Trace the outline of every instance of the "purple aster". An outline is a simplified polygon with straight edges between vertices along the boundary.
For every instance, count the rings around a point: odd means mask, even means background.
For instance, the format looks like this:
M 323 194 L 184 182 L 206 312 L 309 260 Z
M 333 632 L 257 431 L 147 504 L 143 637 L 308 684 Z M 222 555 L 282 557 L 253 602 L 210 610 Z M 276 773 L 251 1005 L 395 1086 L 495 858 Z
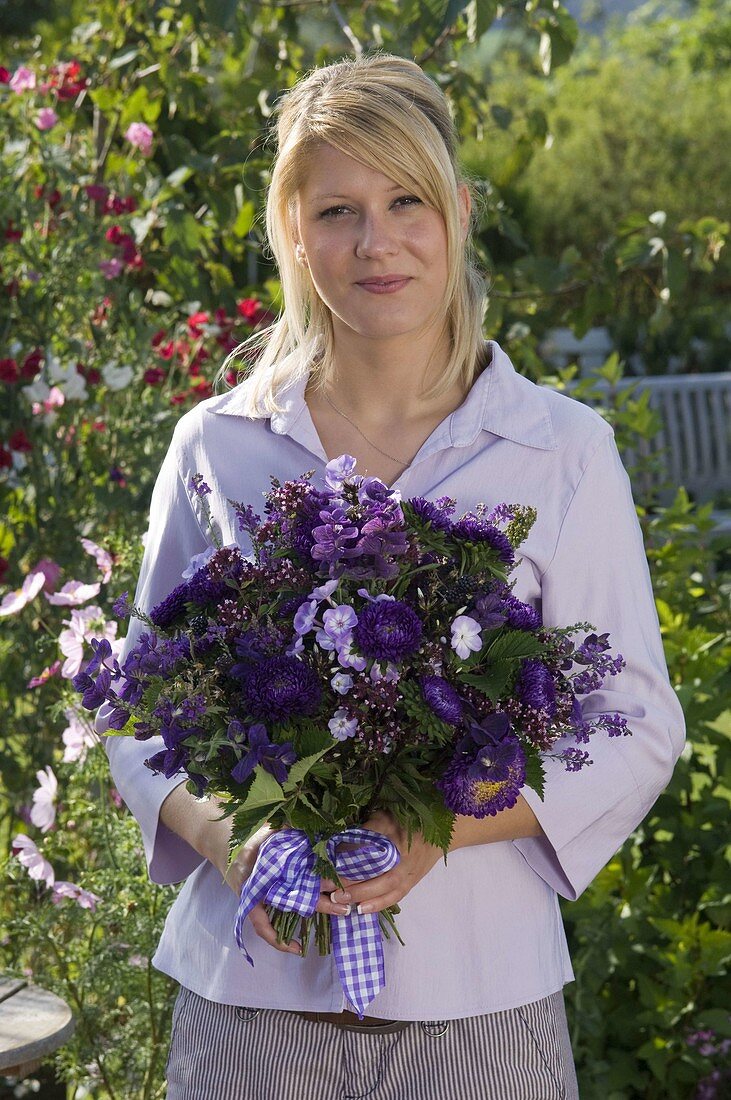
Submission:
M 455 813 L 481 819 L 488 815 L 493 816 L 503 809 L 508 809 L 515 805 L 525 781 L 525 758 L 519 742 L 512 736 L 481 746 L 472 754 L 457 752 L 436 785 L 443 795 L 446 807 Z
M 545 710 L 551 717 L 556 711 L 556 689 L 553 676 L 549 668 L 540 660 L 529 658 L 521 661 L 521 668 L 516 685 L 517 694 L 522 703 L 537 710 Z
M 158 604 L 150 611 L 150 618 L 157 627 L 164 630 L 185 614 L 186 605 L 191 599 L 190 583 L 186 581 L 177 586 Z
M 364 656 L 382 660 L 397 661 L 416 652 L 421 644 L 423 629 L 422 623 L 418 616 L 405 602 L 396 600 L 382 600 L 371 603 L 360 612 L 359 620 L 353 631 L 353 637 L 360 651 Z
M 440 507 L 438 503 L 434 503 L 425 498 L 419 497 L 410 498 L 409 502 L 413 508 L 416 514 L 422 522 L 431 524 L 433 530 L 450 531 L 452 524 L 444 508 Z
M 472 513 L 466 513 L 463 517 L 452 525 L 452 535 L 457 538 L 476 543 L 487 543 L 495 550 L 500 560 L 509 565 L 514 562 L 514 554 L 512 546 L 506 535 L 495 526 Z
M 247 666 L 241 681 L 243 694 L 247 707 L 254 717 L 276 721 L 284 721 L 295 715 L 313 714 L 320 706 L 322 691 L 318 676 L 306 662 L 290 656 L 280 655 Z M 233 672 L 241 666 L 234 666 Z
M 427 675 L 422 677 L 420 681 L 424 697 L 427 703 L 437 716 L 444 721 L 454 726 L 458 725 L 462 717 L 463 709 L 462 701 L 454 688 L 445 680 L 441 677 L 436 675 Z
M 505 604 L 508 625 L 514 628 L 529 631 L 536 631 L 541 625 L 541 616 L 537 610 L 511 594 L 506 599 Z

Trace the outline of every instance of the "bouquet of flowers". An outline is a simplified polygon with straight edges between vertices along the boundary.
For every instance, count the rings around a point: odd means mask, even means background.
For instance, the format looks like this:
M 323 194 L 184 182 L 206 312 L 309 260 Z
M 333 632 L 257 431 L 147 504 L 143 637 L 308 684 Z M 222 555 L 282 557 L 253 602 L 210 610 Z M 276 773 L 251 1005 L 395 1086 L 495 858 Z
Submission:
M 320 878 L 367 878 L 393 867 L 400 855 L 388 839 L 361 826 L 377 809 L 391 812 L 410 838 L 415 831 L 448 854 L 455 814 L 482 818 L 514 805 L 525 784 L 542 794 L 544 756 L 557 755 L 571 772 L 591 763 L 585 746 L 598 728 L 613 736 L 629 733 L 624 717 L 609 713 L 584 721 L 578 698 L 621 670 L 624 661 L 588 623 L 545 629 L 536 610 L 513 594 L 514 555 L 537 517 L 534 508 L 503 504 L 455 516 L 455 500 L 404 499 L 376 478 L 356 475 L 354 458 L 345 454 L 327 464 L 324 483 L 313 484 L 314 471 L 282 484 L 274 477 L 260 518 L 249 505 L 229 500 L 253 553 L 222 543 L 207 502 L 210 490 L 199 473 L 189 481 L 207 519 L 213 545 L 190 563 L 178 586 L 147 614 L 120 598 L 114 610 L 135 615 L 148 626 L 120 667 L 106 640 L 93 642 L 94 655 L 74 683 L 88 709 L 111 703 L 110 729 L 144 739 L 160 734 L 165 746 L 145 763 L 166 777 L 187 774 L 191 791 L 221 799 L 232 818 L 232 855 L 267 822 L 275 831 L 262 846 L 254 871 L 243 887 L 236 937 L 243 950 L 243 920 L 254 904 L 264 899 L 279 937 L 287 943 L 298 933 L 305 953 L 312 931 L 322 955 L 333 949 L 343 974 L 360 938 L 383 964 L 381 935 L 396 932 L 393 909 L 338 919 L 315 913 Z M 351 985 L 347 994 L 359 1010 L 376 994 Z

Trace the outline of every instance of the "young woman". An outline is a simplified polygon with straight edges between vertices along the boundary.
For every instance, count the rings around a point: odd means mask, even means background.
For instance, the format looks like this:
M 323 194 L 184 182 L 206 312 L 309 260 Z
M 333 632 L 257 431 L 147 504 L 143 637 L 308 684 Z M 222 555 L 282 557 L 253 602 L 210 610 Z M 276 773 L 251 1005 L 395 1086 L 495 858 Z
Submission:
M 224 883 L 230 824 L 217 819 L 216 805 L 189 795 L 181 779 L 152 775 L 142 763 L 159 746 L 111 736 L 106 743 L 115 782 L 141 826 L 152 879 L 160 883 L 186 882 L 167 919 L 154 965 L 180 982 L 168 1067 L 169 1100 L 356 1100 L 551 1100 L 578 1096 L 561 989 L 572 977 L 557 897 L 576 898 L 645 815 L 670 778 L 683 738 L 683 716 L 667 676 L 642 540 L 629 487 L 609 426 L 588 408 L 519 377 L 502 347 L 481 335 L 484 285 L 470 261 L 471 194 L 456 165 L 456 137 L 443 94 L 415 63 L 379 54 L 314 70 L 283 97 L 278 110 L 278 148 L 267 199 L 267 233 L 282 281 L 284 312 L 258 343 L 256 366 L 239 386 L 203 402 L 179 421 L 157 482 L 136 602 L 148 610 L 178 584 L 192 557 L 207 548 L 206 527 L 186 487 L 191 473 L 203 473 L 224 542 L 243 541 L 226 498 L 258 504 L 273 475 L 284 481 L 346 452 L 357 457 L 357 472 L 378 477 L 407 496 L 454 497 L 460 513 L 483 501 L 536 505 L 539 519 L 523 547 L 515 592 L 553 626 L 588 620 L 607 631 L 628 665 L 621 675 L 582 701 L 585 715 L 618 710 L 629 719 L 631 738 L 595 738 L 591 766 L 572 776 L 550 761 L 544 801 L 527 789 L 514 808 L 484 820 L 458 817 L 449 862 L 417 836 L 409 848 L 391 816 L 379 812 L 367 824 L 392 837 L 402 856 L 397 868 L 339 892 L 323 881 L 318 910 L 343 915 L 355 904 L 375 911 L 399 901 L 404 943 L 386 942 L 386 984 L 361 1023 L 346 1007 L 332 959 L 278 945 L 262 905 L 250 913 L 252 969 L 234 944 L 233 927 L 239 887 L 252 868 L 266 829 L 251 841 Z M 127 647 L 144 627 L 133 619 Z

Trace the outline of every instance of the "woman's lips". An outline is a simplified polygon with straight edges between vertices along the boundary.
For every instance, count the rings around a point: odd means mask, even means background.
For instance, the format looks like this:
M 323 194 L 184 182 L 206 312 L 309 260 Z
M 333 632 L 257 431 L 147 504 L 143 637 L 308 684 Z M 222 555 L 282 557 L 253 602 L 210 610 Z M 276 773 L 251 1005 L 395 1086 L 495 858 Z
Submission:
M 372 293 L 379 294 L 386 294 L 393 293 L 403 288 L 411 281 L 411 277 L 404 277 L 406 278 L 384 282 L 363 281 L 355 284 Z

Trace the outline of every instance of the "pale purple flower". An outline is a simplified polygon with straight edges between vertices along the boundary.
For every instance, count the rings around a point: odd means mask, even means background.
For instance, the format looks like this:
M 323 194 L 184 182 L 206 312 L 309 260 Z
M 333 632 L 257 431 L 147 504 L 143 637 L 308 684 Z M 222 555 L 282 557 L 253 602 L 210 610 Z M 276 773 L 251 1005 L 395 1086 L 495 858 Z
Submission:
M 358 727 L 358 718 L 348 719 L 348 713 L 344 708 L 339 708 L 328 722 L 328 726 L 334 739 L 340 741 L 344 741 L 355 735 Z
M 355 469 L 357 461 L 355 457 L 347 454 L 343 454 L 327 463 L 325 470 L 325 480 L 327 485 L 338 492 L 342 487 L 344 480 L 352 475 Z
M 323 625 L 326 634 L 337 642 L 347 642 L 350 637 L 353 627 L 358 623 L 358 617 L 354 609 L 349 605 L 341 605 L 324 611 L 323 620 Z
M 145 157 L 151 152 L 152 147 L 153 131 L 145 123 L 135 122 L 129 125 L 124 135 L 133 147 L 138 148 Z
M 336 642 L 328 635 L 324 629 L 321 628 L 317 630 L 315 637 L 315 641 L 319 648 L 326 651 L 334 651 Z
M 89 584 L 80 581 L 72 580 L 63 585 L 59 592 L 45 595 L 48 602 L 56 606 L 80 606 L 96 596 L 99 592 L 102 582 L 96 582 Z
M 56 814 L 55 802 L 58 785 L 56 777 L 51 767 L 47 766 L 45 770 L 37 771 L 36 776 L 40 786 L 34 791 L 32 799 L 33 803 L 30 814 L 31 822 L 44 833 L 48 832 L 55 822 Z
M 80 907 L 94 911 L 97 905 L 102 899 L 98 896 L 73 883 L 64 881 L 57 881 L 53 886 L 52 902 L 57 905 L 61 903 L 63 899 L 68 898 L 75 900 Z
M 72 708 L 66 708 L 64 712 L 69 724 L 61 735 L 65 747 L 62 759 L 64 763 L 85 760 L 88 749 L 98 742 L 98 738 L 90 722 L 86 720 Z
M 50 863 L 44 858 L 34 842 L 26 834 L 16 834 L 11 843 L 12 852 L 25 868 L 32 879 L 38 881 L 44 881 L 48 887 L 53 885 L 55 878 L 55 873 Z
M 451 646 L 462 660 L 467 659 L 470 653 L 479 651 L 483 644 L 480 624 L 472 617 L 465 615 L 459 615 L 454 620 L 451 626 Z
M 382 665 L 378 661 L 374 661 L 369 674 L 370 678 L 373 682 L 378 682 L 382 681 L 389 682 L 398 682 L 400 675 L 398 668 L 393 662 L 387 661 L 385 673 L 382 669 Z
M 293 625 L 296 633 L 301 636 L 309 632 L 313 628 L 319 604 L 317 600 L 313 599 L 302 603 L 295 614 L 293 621 Z
M 352 668 L 357 671 L 364 671 L 368 660 L 358 654 L 353 652 L 352 647 L 353 643 L 352 638 L 348 638 L 347 641 L 340 643 L 337 648 L 337 656 L 340 664 L 346 668 Z
M 331 678 L 330 683 L 333 690 L 342 695 L 345 695 L 353 685 L 353 677 L 347 673 L 338 672 Z
M 107 583 L 111 577 L 113 561 L 111 556 L 108 552 L 88 538 L 81 538 L 80 541 L 82 546 L 86 552 L 93 556 L 102 574 L 102 583 Z
M 42 589 L 46 581 L 45 572 L 39 571 L 27 575 L 21 587 L 6 594 L 0 604 L 0 617 L 15 614 L 24 608 Z
M 40 109 L 36 117 L 36 126 L 41 131 L 47 131 L 51 129 L 57 124 L 59 117 L 53 108 L 45 107 Z
M 19 66 L 9 81 L 9 87 L 16 93 L 21 93 L 25 91 L 35 89 L 36 85 L 36 74 L 30 69 L 25 66 Z
M 102 274 L 109 280 L 117 277 L 122 271 L 124 267 L 123 261 L 116 257 L 107 260 L 101 261 L 98 266 Z
M 197 571 L 205 566 L 217 550 L 216 546 L 211 545 L 204 551 L 192 557 L 188 565 L 181 575 L 182 579 L 190 579 Z
M 321 601 L 329 598 L 334 590 L 336 589 L 339 583 L 339 579 L 332 579 L 317 587 L 309 594 L 308 599 L 312 600 Z

